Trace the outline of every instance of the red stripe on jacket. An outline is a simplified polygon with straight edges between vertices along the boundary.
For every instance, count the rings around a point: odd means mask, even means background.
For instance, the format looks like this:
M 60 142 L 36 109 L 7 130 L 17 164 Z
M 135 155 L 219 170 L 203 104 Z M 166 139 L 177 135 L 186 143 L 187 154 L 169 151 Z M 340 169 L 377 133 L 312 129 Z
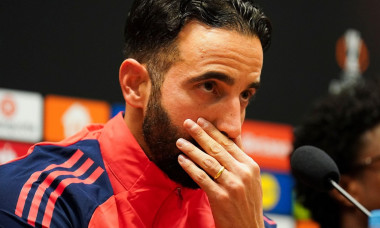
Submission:
M 89 177 L 83 180 L 82 179 L 74 178 L 68 178 L 61 181 L 55 190 L 50 195 L 45 211 L 42 223 L 43 228 L 44 227 L 50 227 L 52 216 L 55 206 L 56 201 L 61 194 L 62 194 L 64 190 L 68 185 L 76 183 L 91 184 L 95 182 L 101 175 L 104 171 L 105 170 L 100 167 L 98 167 Z
M 57 177 L 64 175 L 72 175 L 76 177 L 78 177 L 84 174 L 91 166 L 94 162 L 90 159 L 87 159 L 77 170 L 73 171 L 55 171 L 49 174 L 46 178 L 39 186 L 34 196 L 29 213 L 28 219 L 28 223 L 33 226 L 35 226 L 35 222 L 37 217 L 39 206 L 40 208 L 41 201 L 46 190 Z
M 67 161 L 63 163 L 58 165 L 56 164 L 52 164 L 48 166 L 48 167 L 41 171 L 38 171 L 32 174 L 25 184 L 24 184 L 19 196 L 16 207 L 15 214 L 19 216 L 20 217 L 22 217 L 22 215 L 26 200 L 29 193 L 31 189 L 33 183 L 38 180 L 38 179 L 42 173 L 53 169 L 59 167 L 66 168 L 70 168 L 83 156 L 83 152 L 79 150 L 77 150 L 74 155 L 71 156 Z

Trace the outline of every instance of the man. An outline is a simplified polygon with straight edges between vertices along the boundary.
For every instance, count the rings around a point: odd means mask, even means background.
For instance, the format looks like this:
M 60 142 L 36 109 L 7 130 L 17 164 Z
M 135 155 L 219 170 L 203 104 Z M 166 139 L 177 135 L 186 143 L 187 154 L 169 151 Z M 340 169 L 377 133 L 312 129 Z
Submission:
M 138 0 L 133 5 L 126 24 L 126 60 L 121 64 L 119 78 L 121 87 L 127 106 L 124 116 L 121 112 L 104 126 L 96 125 L 90 126 L 72 137 L 56 144 L 44 143 L 34 146 L 30 155 L 0 167 L 1 190 L 0 220 L 12 225 L 25 224 L 47 227 L 251 227 L 276 226 L 262 215 L 260 167 L 242 151 L 241 129 L 247 105 L 258 89 L 263 61 L 263 51 L 270 45 L 271 27 L 269 20 L 251 1 L 235 0 L 182 1 L 178 0 Z M 10 178 L 14 180 L 8 187 L 3 184 Z
M 337 95 L 331 95 L 325 98 L 315 105 L 302 124 L 295 132 L 295 148 L 304 145 L 312 145 L 321 148 L 336 162 L 341 174 L 340 185 L 369 211 L 380 208 L 380 85 L 378 81 L 369 80 L 361 82 Z M 313 219 L 320 224 L 322 228 L 336 227 L 347 228 L 353 227 L 358 228 L 368 228 L 368 218 L 358 209 L 344 197 L 335 190 L 328 192 L 318 192 L 297 181 L 296 186 L 297 198 L 311 211 Z

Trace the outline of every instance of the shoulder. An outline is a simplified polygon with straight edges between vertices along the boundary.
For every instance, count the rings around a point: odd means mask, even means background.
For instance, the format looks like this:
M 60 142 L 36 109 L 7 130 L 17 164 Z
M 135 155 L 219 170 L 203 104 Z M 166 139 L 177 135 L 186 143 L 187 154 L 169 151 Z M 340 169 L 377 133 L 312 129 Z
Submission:
M 22 158 L 4 165 L 0 166 L 0 220 L 6 219 L 10 221 L 17 221 L 17 223 L 28 223 L 31 225 L 50 225 L 53 227 L 71 227 L 69 226 L 81 227 L 86 226 L 92 214 L 96 207 L 108 199 L 113 193 L 104 165 L 101 155 L 99 145 L 96 137 L 90 138 L 82 137 L 81 140 L 64 141 L 59 143 L 41 143 L 33 146 L 29 154 Z
M 265 215 L 264 216 L 264 224 L 265 228 L 276 228 L 277 226 L 276 222 L 275 222 L 269 218 Z

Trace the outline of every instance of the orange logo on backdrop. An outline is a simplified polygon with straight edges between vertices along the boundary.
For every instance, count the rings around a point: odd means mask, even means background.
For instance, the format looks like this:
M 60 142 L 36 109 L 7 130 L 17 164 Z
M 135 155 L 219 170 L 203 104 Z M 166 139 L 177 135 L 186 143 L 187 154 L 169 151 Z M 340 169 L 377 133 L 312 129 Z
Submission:
M 293 132 L 293 128 L 289 125 L 247 120 L 243 123 L 242 130 L 242 138 L 244 151 L 256 161 L 260 166 L 262 168 L 278 171 L 288 172 L 290 170 L 289 155 L 292 150 Z
M 45 97 L 45 111 L 44 134 L 44 139 L 47 141 L 59 141 L 74 134 L 85 126 L 91 123 L 104 123 L 108 121 L 110 116 L 110 107 L 108 103 L 103 101 L 75 98 L 53 95 L 49 95 Z

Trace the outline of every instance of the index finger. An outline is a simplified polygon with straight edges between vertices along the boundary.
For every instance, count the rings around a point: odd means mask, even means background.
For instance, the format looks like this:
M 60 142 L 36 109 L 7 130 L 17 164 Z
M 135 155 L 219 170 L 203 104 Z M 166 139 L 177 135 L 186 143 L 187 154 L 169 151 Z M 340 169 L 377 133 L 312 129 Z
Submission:
M 225 166 L 225 167 L 230 170 L 235 168 L 234 167 L 238 164 L 235 163 L 237 162 L 226 149 L 222 146 L 202 129 L 198 124 L 193 121 L 189 119 L 187 119 L 184 123 L 184 127 L 189 133 L 205 151 L 208 154 L 216 159 L 221 165 Z
M 221 145 L 226 150 L 238 161 L 243 163 L 247 161 L 247 159 L 252 160 L 252 158 L 247 155 L 242 149 L 242 146 L 241 137 L 237 138 L 235 142 L 220 132 L 213 124 L 206 120 L 202 118 L 198 118 L 197 123 L 211 138 L 215 139 L 217 143 Z

